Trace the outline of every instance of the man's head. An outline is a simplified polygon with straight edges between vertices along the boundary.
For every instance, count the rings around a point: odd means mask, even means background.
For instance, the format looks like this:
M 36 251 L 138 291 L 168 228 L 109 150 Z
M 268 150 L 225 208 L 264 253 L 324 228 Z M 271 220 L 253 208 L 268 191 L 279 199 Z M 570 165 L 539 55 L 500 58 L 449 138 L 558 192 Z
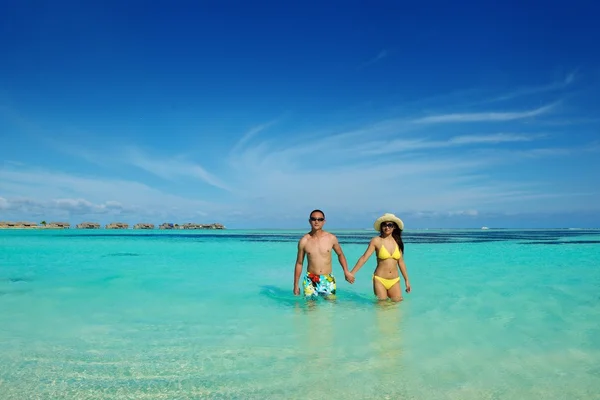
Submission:
M 325 215 L 323 211 L 316 209 L 311 212 L 309 216 L 309 222 L 313 230 L 317 230 L 322 228 L 325 222 Z

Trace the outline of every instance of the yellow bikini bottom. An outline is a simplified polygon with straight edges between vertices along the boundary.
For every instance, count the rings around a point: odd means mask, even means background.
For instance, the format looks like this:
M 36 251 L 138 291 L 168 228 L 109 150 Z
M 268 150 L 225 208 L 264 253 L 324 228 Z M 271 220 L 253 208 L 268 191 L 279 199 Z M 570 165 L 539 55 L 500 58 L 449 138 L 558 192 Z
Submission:
M 378 276 L 374 275 L 373 274 L 373 278 L 378 280 L 378 281 L 382 283 L 386 290 L 388 290 L 398 282 L 399 282 L 400 278 L 401 277 L 398 277 L 391 279 L 382 278 Z

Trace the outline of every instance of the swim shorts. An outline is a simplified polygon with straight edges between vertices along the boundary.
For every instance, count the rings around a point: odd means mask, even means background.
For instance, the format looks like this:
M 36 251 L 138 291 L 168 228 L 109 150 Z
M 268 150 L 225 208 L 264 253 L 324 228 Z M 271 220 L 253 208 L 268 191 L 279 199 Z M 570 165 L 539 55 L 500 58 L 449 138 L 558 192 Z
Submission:
M 303 280 L 303 288 L 305 297 L 316 297 L 320 295 L 326 296 L 335 295 L 336 291 L 336 283 L 335 279 L 332 274 L 318 275 L 308 272 Z

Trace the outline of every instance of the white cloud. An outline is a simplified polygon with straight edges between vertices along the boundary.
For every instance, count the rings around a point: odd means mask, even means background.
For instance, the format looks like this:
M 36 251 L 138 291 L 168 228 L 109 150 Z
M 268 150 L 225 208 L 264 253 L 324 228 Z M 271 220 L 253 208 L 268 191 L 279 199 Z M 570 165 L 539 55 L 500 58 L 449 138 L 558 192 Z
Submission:
M 470 135 L 460 136 L 454 137 L 449 140 L 450 143 L 455 145 L 464 144 L 474 144 L 489 143 L 493 144 L 509 142 L 520 142 L 531 141 L 540 136 L 541 135 L 524 135 L 508 133 L 495 133 L 497 134 L 485 135 Z
M 545 151 L 538 150 L 540 140 L 546 138 L 546 134 L 524 134 L 505 132 L 489 134 L 460 134 L 441 140 L 445 133 L 439 129 L 415 133 L 406 128 L 406 119 L 391 119 L 345 132 L 325 135 L 321 138 L 302 136 L 274 141 L 264 140 L 245 147 L 232 164 L 233 175 L 230 180 L 246 192 L 255 194 L 244 199 L 247 209 L 261 209 L 280 214 L 320 207 L 357 214 L 369 210 L 420 210 L 435 209 L 448 215 L 477 216 L 479 212 L 516 207 L 535 210 L 537 196 L 544 196 L 548 188 L 523 181 L 519 175 L 513 181 L 496 179 L 496 172 L 532 158 L 565 154 L 565 149 L 557 148 Z M 483 120 L 514 120 L 548 113 L 554 105 L 527 111 L 445 115 L 430 118 L 427 122 L 446 123 Z M 498 149 L 497 144 L 518 142 L 526 144 L 519 149 L 510 148 Z
M 241 137 L 238 141 L 232 148 L 229 155 L 233 156 L 241 150 L 245 145 L 248 142 L 259 133 L 267 129 L 277 123 L 277 120 L 274 120 L 257 126 L 252 128 Z
M 565 89 L 575 81 L 577 77 L 577 71 L 575 70 L 565 75 L 563 79 L 549 84 L 524 88 L 519 89 L 501 96 L 491 99 L 490 102 L 497 101 L 503 101 L 529 95 L 538 94 Z
M 447 123 L 470 122 L 478 122 L 507 121 L 535 117 L 547 113 L 556 107 L 557 103 L 553 103 L 536 109 L 520 112 L 490 112 L 468 113 L 459 113 L 435 115 L 414 119 L 413 122 L 420 124 Z
M 138 168 L 166 180 L 173 181 L 183 178 L 190 178 L 204 182 L 209 185 L 229 192 L 233 190 L 219 178 L 207 170 L 197 162 L 190 161 L 181 156 L 167 156 L 163 154 L 155 155 L 148 154 L 139 147 L 114 144 L 110 147 L 103 146 L 92 148 L 71 142 L 67 142 L 54 138 L 44 139 L 57 151 L 86 161 L 92 164 L 103 167 L 113 167 L 118 166 Z
M 4 200 L 0 202 L 4 208 L 23 211 L 28 209 L 35 213 L 46 211 L 72 215 L 116 213 L 126 213 L 147 216 L 158 216 L 173 215 L 177 209 L 185 215 L 194 215 L 198 213 L 211 213 L 220 211 L 223 207 L 219 204 L 180 196 L 162 191 L 139 182 L 125 180 L 88 177 L 36 169 L 14 169 L 0 168 L 0 194 Z
M 127 208 L 116 202 L 106 202 L 102 204 L 96 204 L 84 199 L 62 199 L 40 200 L 28 198 L 14 198 L 10 199 L 4 199 L 4 205 L 3 209 L 11 212 L 39 216 L 47 214 L 64 216 L 71 215 L 75 216 L 84 215 L 97 215 L 108 214 L 117 215 L 128 212 L 137 211 L 133 208 Z
M 192 177 L 203 181 L 213 186 L 224 190 L 231 191 L 232 189 L 218 178 L 209 172 L 199 164 L 175 158 L 153 157 L 148 156 L 139 149 L 130 147 L 126 152 L 125 162 L 165 179 L 174 179 L 178 177 Z
M 379 62 L 386 58 L 390 55 L 390 51 L 386 49 L 382 49 L 378 54 L 366 62 L 359 66 L 359 69 L 361 69 Z
M 462 145 L 485 144 L 494 144 L 516 142 L 524 142 L 531 141 L 541 136 L 539 135 L 524 135 L 505 133 L 498 133 L 487 135 L 469 135 L 452 137 L 447 140 L 408 139 L 402 139 L 387 141 L 375 141 L 370 143 L 362 153 L 369 155 L 380 155 L 405 151 L 431 149 L 451 147 L 457 147 Z
M 555 115 L 557 102 L 539 108 L 509 111 L 498 109 L 489 112 L 447 113 L 435 110 L 428 116 L 417 118 L 410 115 L 379 120 L 349 129 L 323 129 L 301 132 L 275 132 L 268 129 L 277 121 L 271 121 L 250 129 L 219 156 L 206 149 L 208 161 L 181 156 L 179 151 L 144 151 L 141 146 L 119 146 L 113 143 L 113 148 L 84 148 L 74 142 L 64 151 L 108 172 L 131 166 L 165 180 L 151 179 L 138 171 L 133 172 L 166 187 L 168 191 L 140 181 L 83 176 L 7 163 L 0 171 L 0 210 L 20 210 L 31 214 L 48 212 L 74 216 L 131 215 L 158 218 L 165 216 L 186 216 L 238 218 L 291 218 L 313 208 L 323 208 L 352 216 L 389 210 L 410 211 L 416 216 L 461 217 L 477 217 L 494 210 L 537 210 L 541 198 L 547 208 L 559 203 L 548 185 L 549 179 L 542 182 L 527 182 L 520 176 L 502 180 L 519 162 L 531 167 L 542 157 L 561 156 L 583 151 L 582 147 L 554 148 L 543 142 L 547 135 L 518 132 L 535 132 L 535 123 L 544 122 L 549 114 Z M 474 133 L 465 126 L 472 122 L 511 122 L 494 133 Z M 219 202 L 194 197 L 208 187 L 202 183 L 218 188 Z M 525 128 L 519 124 L 532 117 L 541 117 Z M 587 196 L 566 191 L 563 196 Z M 60 147 L 60 141 L 54 141 L 55 148 Z
M 8 209 L 10 205 L 7 199 L 0 197 L 0 210 L 4 210 Z
M 285 210 L 321 207 L 355 212 L 366 209 L 419 209 L 428 208 L 453 209 L 467 205 L 476 206 L 479 201 L 500 202 L 499 195 L 513 188 L 510 184 L 482 185 L 482 171 L 500 161 L 487 157 L 465 157 L 459 154 L 434 157 L 427 156 L 419 157 L 412 155 L 401 158 L 385 157 L 356 158 L 355 162 L 338 164 L 333 156 L 358 147 L 349 143 L 344 146 L 340 142 L 335 149 L 323 149 L 312 158 L 304 146 L 273 150 L 261 149 L 261 157 L 243 157 L 244 163 L 238 166 L 238 184 L 244 186 L 248 192 L 260 193 L 253 200 L 270 210 L 281 212 Z M 299 162 L 297 157 L 304 152 L 304 162 Z
M 479 212 L 476 210 L 460 210 L 458 211 L 449 211 L 447 214 L 450 216 L 469 216 L 473 217 L 479 215 Z
M 121 203 L 114 201 L 110 201 L 100 204 L 95 204 L 84 199 L 54 199 L 47 206 L 67 211 L 72 214 L 100 214 L 112 212 L 119 213 L 127 209 Z

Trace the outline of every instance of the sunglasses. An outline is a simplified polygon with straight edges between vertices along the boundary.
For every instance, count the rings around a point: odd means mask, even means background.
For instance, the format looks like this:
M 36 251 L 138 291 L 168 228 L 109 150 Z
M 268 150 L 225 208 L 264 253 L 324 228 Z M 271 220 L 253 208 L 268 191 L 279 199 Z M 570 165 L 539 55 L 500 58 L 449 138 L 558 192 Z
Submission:
M 326 219 L 324 218 L 322 218 L 310 217 L 310 221 L 317 221 L 322 222 Z
M 394 226 L 394 224 L 390 222 L 386 222 L 388 223 L 383 223 L 382 222 L 381 227 L 386 228 L 393 228 Z

